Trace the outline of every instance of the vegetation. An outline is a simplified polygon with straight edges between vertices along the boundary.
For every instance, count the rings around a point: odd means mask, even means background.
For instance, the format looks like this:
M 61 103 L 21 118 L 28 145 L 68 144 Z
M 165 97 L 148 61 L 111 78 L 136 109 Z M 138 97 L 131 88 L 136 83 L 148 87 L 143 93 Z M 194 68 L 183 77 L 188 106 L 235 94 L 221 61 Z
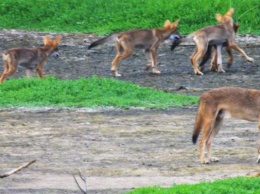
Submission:
M 122 107 L 126 108 L 131 107 L 163 108 L 176 107 L 182 107 L 186 105 L 197 104 L 198 97 L 173 94 L 141 87 L 132 83 L 120 81 L 112 78 L 99 78 L 96 76 L 89 78 L 82 78 L 75 80 L 61 80 L 51 77 L 46 78 L 42 80 L 38 78 L 29 79 L 25 78 L 17 79 L 11 79 L 0 85 L 0 107 L 23 106 L 31 107 L 34 106 L 54 106 L 77 107 L 94 107 L 107 106 Z
M 224 14 L 230 6 L 235 8 L 234 20 L 241 24 L 239 31 L 243 34 L 247 33 L 256 34 L 260 34 L 260 28 L 256 28 L 260 23 L 260 4 L 259 0 L 226 0 L 228 1 L 215 0 L 211 1 L 207 0 L 198 0 L 194 1 L 188 0 L 175 0 L 173 1 L 163 0 L 73 0 L 55 1 L 57 0 L 0 0 L 0 28 L 8 28 L 43 31 L 68 32 L 78 32 L 91 33 L 106 34 L 117 31 L 121 31 L 136 28 L 150 28 L 162 26 L 166 19 L 174 20 L 181 18 L 179 26 L 181 34 L 186 34 L 208 25 L 216 24 L 215 14 L 218 13 Z
M 172 186 L 171 188 L 154 187 L 142 188 L 137 188 L 127 194 L 196 194 L 250 194 L 256 194 L 260 193 L 260 179 L 258 178 L 251 178 L 239 177 L 237 178 L 231 178 L 224 180 L 219 180 L 211 183 L 207 182 L 203 182 L 198 184 L 189 185 L 185 184 Z

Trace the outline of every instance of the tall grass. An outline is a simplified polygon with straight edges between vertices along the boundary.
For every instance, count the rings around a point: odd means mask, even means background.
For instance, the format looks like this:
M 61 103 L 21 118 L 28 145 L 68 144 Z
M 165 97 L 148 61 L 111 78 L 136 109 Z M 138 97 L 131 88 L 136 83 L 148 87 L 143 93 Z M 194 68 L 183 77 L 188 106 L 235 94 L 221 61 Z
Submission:
M 117 31 L 121 31 L 134 28 L 150 28 L 162 26 L 163 22 L 167 19 L 174 20 L 181 18 L 179 26 L 182 34 L 186 34 L 205 26 L 208 25 L 216 24 L 215 14 L 218 12 L 224 14 L 230 6 L 235 8 L 234 20 L 241 24 L 239 31 L 243 34 L 247 33 L 260 34 L 260 28 L 258 27 L 260 23 L 260 4 L 259 0 L 228 0 L 224 1 L 220 0 L 198 0 L 194 1 L 188 0 L 133 0 L 65 0 L 61 1 L 51 0 L 0 0 L 0 28 L 11 28 L 29 30 L 67 32 L 78 32 L 91 33 L 106 34 Z
M 183 106 L 196 104 L 198 98 L 193 96 L 188 96 L 168 93 L 147 88 L 143 88 L 137 85 L 127 82 L 120 81 L 112 78 L 99 78 L 96 76 L 89 78 L 82 78 L 75 80 L 61 80 L 51 77 L 46 78 L 42 80 L 38 78 L 28 79 L 24 78 L 18 79 L 11 79 L 6 81 L 0 85 L 0 107 L 27 106 L 25 107 L 42 106 L 89 107 L 97 107 L 110 106 L 127 108 L 133 107 L 159 108 L 163 109 L 171 107 L 183 107 Z
M 184 184 L 180 185 L 176 185 L 170 188 L 155 187 L 141 188 L 134 189 L 133 191 L 127 193 L 130 194 L 259 194 L 260 192 L 260 179 L 258 178 L 251 178 L 239 177 L 237 178 L 231 178 L 224 180 L 219 180 L 211 183 L 207 182 L 205 182 L 197 184 L 190 185 Z

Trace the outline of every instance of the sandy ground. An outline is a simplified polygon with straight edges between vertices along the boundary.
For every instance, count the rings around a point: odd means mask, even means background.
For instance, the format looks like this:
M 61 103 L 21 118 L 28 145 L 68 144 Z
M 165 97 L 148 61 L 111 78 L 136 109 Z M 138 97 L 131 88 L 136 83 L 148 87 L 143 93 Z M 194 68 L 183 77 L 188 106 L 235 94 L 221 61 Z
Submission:
M 209 181 L 228 177 L 243 176 L 250 172 L 260 171 L 260 166 L 256 163 L 259 138 L 257 123 L 231 119 L 227 119 L 212 146 L 213 155 L 220 158 L 220 162 L 208 165 L 201 165 L 198 160 L 198 145 L 191 144 L 191 136 L 197 107 L 188 107 L 181 109 L 174 108 L 163 110 L 130 109 L 126 110 L 110 108 L 86 109 L 60 109 L 47 107 L 31 109 L 25 108 L 0 109 L 0 123 L 1 127 L 0 136 L 0 175 L 33 159 L 37 159 L 36 163 L 16 174 L 0 180 L 0 193 L 80 193 L 72 177 L 79 169 L 87 180 L 87 189 L 89 193 L 123 193 L 137 187 L 154 185 L 169 186 L 182 183 L 194 183 L 202 181 Z M 255 63 L 251 64 L 235 53 L 235 61 L 232 67 L 224 73 L 210 72 L 207 65 L 204 76 L 195 76 L 187 58 L 193 53 L 194 46 L 189 44 L 178 47 L 175 52 L 171 52 L 167 44 L 162 46 L 158 52 L 159 69 L 163 73 L 158 76 L 144 70 L 145 64 L 143 53 L 137 52 L 130 58 L 121 63 L 119 69 L 123 76 L 119 80 L 128 81 L 144 86 L 167 91 L 197 95 L 211 88 L 227 85 L 255 88 L 259 88 L 259 49 L 260 45 L 258 37 L 239 37 L 240 44 L 247 54 L 255 59 Z M 89 77 L 95 74 L 101 77 L 111 77 L 110 70 L 110 64 L 114 56 L 115 49 L 109 45 L 100 47 L 89 51 L 86 46 L 97 37 L 92 35 L 76 34 L 63 34 L 63 39 L 61 45 L 62 57 L 57 60 L 50 58 L 44 69 L 45 75 L 52 75 L 62 79 L 75 79 L 79 77 Z M 20 46 L 37 46 L 41 44 L 44 33 L 2 30 L 0 34 L 0 50 Z M 25 76 L 25 71 L 20 67 L 12 78 Z M 2 63 L 0 68 L 2 72 Z

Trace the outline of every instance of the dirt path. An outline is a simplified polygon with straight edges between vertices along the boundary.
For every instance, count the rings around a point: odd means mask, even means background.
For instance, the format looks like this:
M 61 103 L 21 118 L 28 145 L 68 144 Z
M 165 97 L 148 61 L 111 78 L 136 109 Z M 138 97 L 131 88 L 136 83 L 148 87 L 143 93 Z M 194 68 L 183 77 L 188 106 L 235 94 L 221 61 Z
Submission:
M 257 147 L 259 139 L 257 124 L 233 119 L 227 119 L 220 133 L 213 142 L 213 154 L 221 159 L 219 163 L 204 165 L 198 163 L 198 145 L 191 145 L 191 133 L 194 122 L 196 107 L 182 109 L 156 110 L 149 110 L 135 109 L 123 110 L 110 108 L 104 109 L 62 109 L 42 108 L 28 109 L 24 108 L 14 109 L 0 109 L 0 129 L 0 170 L 1 174 L 18 166 L 32 159 L 37 159 L 36 163 L 18 174 L 0 180 L 0 193 L 80 193 L 71 175 L 79 170 L 87 177 L 87 184 L 89 193 L 121 193 L 136 187 L 154 185 L 170 186 L 174 184 L 185 183 L 193 183 L 201 181 L 244 175 L 249 172 L 260 171 L 260 166 L 256 164 L 257 154 Z M 223 74 L 206 71 L 204 76 L 195 76 L 187 58 L 192 52 L 193 46 L 181 46 L 174 53 L 169 51 L 168 45 L 159 48 L 159 68 L 163 73 L 159 76 L 153 75 L 149 72 L 144 71 L 145 62 L 142 53 L 136 54 L 121 64 L 119 70 L 123 75 L 120 80 L 133 82 L 139 85 L 171 91 L 192 94 L 201 94 L 204 90 L 224 85 L 232 85 L 256 88 L 260 88 L 259 83 L 259 39 L 243 38 L 241 44 L 248 54 L 255 59 L 255 64 L 249 64 L 236 54 L 234 64 L 230 70 Z M 75 79 L 79 77 L 88 77 L 94 74 L 110 77 L 110 63 L 114 55 L 114 48 L 109 46 L 87 51 L 87 47 L 92 37 L 85 35 L 65 34 L 61 48 L 63 54 L 61 59 L 56 60 L 50 59 L 44 70 L 47 75 L 53 75 L 63 79 Z M 31 46 L 41 44 L 42 33 L 27 33 L 19 31 L 0 31 L 0 49 L 5 49 L 16 45 Z M 24 69 L 20 69 L 13 77 L 20 77 L 25 75 Z M 177 90 L 182 87 L 186 89 Z M 2 72 L 2 63 L 0 68 Z

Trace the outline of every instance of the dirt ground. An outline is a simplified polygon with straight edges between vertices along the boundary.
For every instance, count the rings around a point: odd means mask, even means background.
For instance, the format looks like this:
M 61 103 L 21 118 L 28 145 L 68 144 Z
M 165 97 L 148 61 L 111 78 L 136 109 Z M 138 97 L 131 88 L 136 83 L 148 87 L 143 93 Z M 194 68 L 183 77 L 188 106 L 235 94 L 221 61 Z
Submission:
M 208 181 L 230 177 L 243 176 L 251 172 L 260 171 L 260 165 L 256 163 L 259 138 L 257 123 L 231 119 L 227 119 L 212 146 L 213 153 L 221 161 L 208 165 L 201 165 L 198 160 L 198 145 L 192 145 L 191 136 L 197 107 L 173 108 L 162 110 L 135 108 L 125 110 L 112 108 L 82 109 L 56 108 L 46 107 L 44 108 L 16 108 L 0 109 L 0 174 L 7 172 L 31 160 L 36 159 L 36 163 L 16 174 L 0 180 L 0 193 L 81 193 L 74 181 L 72 175 L 80 171 L 86 178 L 88 193 L 123 193 L 137 187 L 144 186 L 158 185 L 167 187 L 175 184 Z M 194 50 L 194 45 L 188 43 L 177 48 L 174 52 L 170 51 L 168 43 L 163 45 L 158 50 L 159 69 L 162 75 L 154 75 L 149 71 L 145 71 L 145 62 L 143 53 L 138 51 L 131 57 L 120 64 L 119 71 L 122 75 L 119 80 L 132 82 L 139 85 L 172 92 L 194 95 L 200 95 L 203 91 L 220 86 L 237 86 L 260 89 L 259 81 L 260 75 L 260 37 L 245 36 L 238 38 L 238 44 L 256 61 L 252 64 L 245 61 L 238 53 L 234 52 L 235 60 L 231 69 L 226 69 L 226 73 L 210 72 L 208 64 L 203 76 L 195 76 L 188 58 Z M 115 53 L 114 46 L 107 45 L 87 50 L 89 43 L 97 38 L 93 35 L 79 34 L 64 34 L 60 48 L 62 55 L 59 59 L 50 58 L 44 69 L 45 74 L 55 76 L 62 79 L 76 79 L 80 77 L 89 77 L 95 74 L 101 77 L 111 77 L 110 65 Z M 42 44 L 42 36 L 47 33 L 28 32 L 13 30 L 1 30 L 0 35 L 0 51 L 9 48 L 20 46 L 38 46 Z M 20 68 L 12 78 L 25 76 L 24 69 Z M 224 53 L 223 61 L 228 60 Z M 0 72 L 3 64 L 0 62 Z

